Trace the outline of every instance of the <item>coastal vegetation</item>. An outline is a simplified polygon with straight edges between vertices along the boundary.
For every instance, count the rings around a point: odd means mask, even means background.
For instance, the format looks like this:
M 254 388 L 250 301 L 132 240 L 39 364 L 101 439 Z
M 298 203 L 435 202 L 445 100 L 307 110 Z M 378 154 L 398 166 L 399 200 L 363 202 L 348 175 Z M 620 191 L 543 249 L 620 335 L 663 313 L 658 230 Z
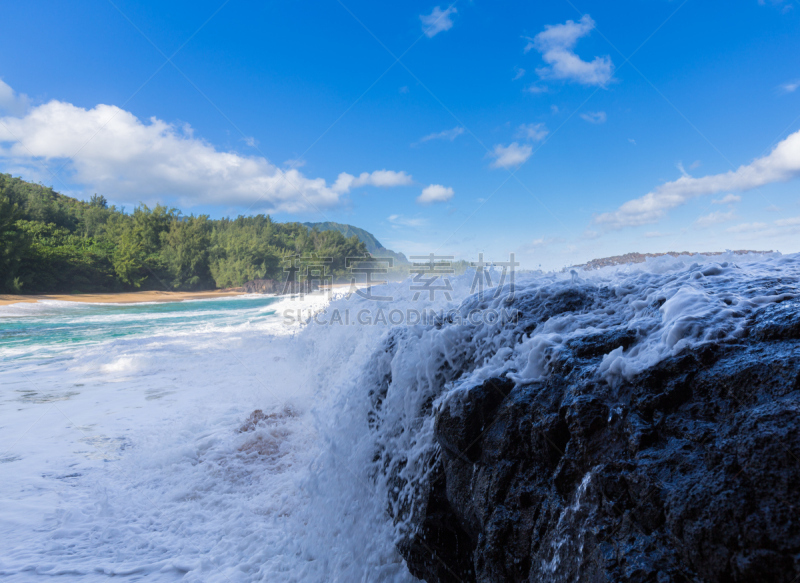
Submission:
M 51 188 L 0 173 L 0 293 L 77 293 L 143 290 L 201 290 L 234 287 L 254 279 L 285 280 L 288 273 L 301 281 L 305 276 L 303 270 L 285 271 L 294 259 L 311 256 L 330 258 L 327 268 L 334 280 L 347 276 L 346 257 L 367 257 L 369 247 L 355 234 L 347 237 L 338 230 L 311 228 L 300 223 L 279 223 L 264 215 L 212 219 L 207 215 L 184 215 L 180 210 L 158 204 L 151 208 L 141 203 L 131 212 L 109 205 L 104 196 L 95 194 L 86 202 L 57 193 Z

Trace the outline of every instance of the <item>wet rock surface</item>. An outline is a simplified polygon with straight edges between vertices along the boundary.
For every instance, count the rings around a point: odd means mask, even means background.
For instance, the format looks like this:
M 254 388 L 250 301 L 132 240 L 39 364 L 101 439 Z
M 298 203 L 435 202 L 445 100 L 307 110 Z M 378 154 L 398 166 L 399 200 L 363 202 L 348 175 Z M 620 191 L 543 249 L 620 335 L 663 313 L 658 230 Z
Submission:
M 634 345 L 638 334 L 622 325 L 569 340 L 550 362 L 550 374 L 540 382 L 518 383 L 503 375 L 472 387 L 459 407 L 445 405 L 436 410 L 435 435 L 438 449 L 430 479 L 421 495 L 428 499 L 415 534 L 398 545 L 413 575 L 430 582 L 441 581 L 785 582 L 792 583 L 800 576 L 800 302 L 790 298 L 753 311 L 740 338 L 678 352 L 621 383 L 609 384 L 596 374 L 605 354 Z M 522 298 L 517 302 L 520 329 L 532 330 L 554 313 L 582 309 L 589 300 L 577 292 L 560 296 L 545 309 Z

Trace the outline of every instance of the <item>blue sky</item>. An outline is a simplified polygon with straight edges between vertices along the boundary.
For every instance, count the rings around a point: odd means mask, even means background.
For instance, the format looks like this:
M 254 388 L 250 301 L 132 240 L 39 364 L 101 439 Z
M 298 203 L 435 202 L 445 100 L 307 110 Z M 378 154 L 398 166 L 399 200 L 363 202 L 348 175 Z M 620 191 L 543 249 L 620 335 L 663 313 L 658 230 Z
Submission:
M 343 1 L 276 3 L 230 1 L 148 2 L 125 0 L 61 3 L 32 1 L 4 6 L 0 56 L 0 169 L 82 198 L 96 191 L 118 205 L 163 202 L 215 217 L 268 211 L 278 220 L 347 222 L 370 230 L 387 246 L 411 255 L 434 252 L 474 260 L 479 252 L 501 261 L 514 251 L 525 267 L 558 268 L 597 257 L 636 251 L 755 249 L 800 250 L 800 0 L 739 0 L 725 4 L 686 0 L 522 2 L 460 1 L 450 4 Z

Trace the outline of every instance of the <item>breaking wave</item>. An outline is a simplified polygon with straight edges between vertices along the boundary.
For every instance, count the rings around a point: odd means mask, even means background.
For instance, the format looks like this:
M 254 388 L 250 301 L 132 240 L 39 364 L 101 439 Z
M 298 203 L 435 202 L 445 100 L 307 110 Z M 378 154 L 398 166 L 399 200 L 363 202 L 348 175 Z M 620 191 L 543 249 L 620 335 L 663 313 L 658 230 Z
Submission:
M 519 383 L 543 379 L 567 357 L 576 338 L 597 337 L 592 345 L 603 358 L 598 374 L 613 387 L 669 356 L 704 345 L 738 338 L 754 308 L 797 296 L 800 256 L 731 256 L 662 258 L 638 265 L 581 272 L 519 276 L 515 285 L 471 295 L 472 274 L 453 279 L 452 298 L 414 299 L 406 284 L 394 284 L 375 291 L 395 298 L 387 304 L 354 295 L 324 303 L 244 299 L 195 302 L 188 311 L 141 308 L 136 318 L 127 318 L 125 308 L 86 308 L 79 314 L 64 306 L 0 308 L 1 321 L 18 327 L 14 340 L 0 342 L 2 392 L 3 442 L 14 443 L 0 460 L 15 477 L 0 486 L 0 496 L 15 503 L 0 514 L 0 534 L 11 544 L 0 559 L 0 574 L 17 581 L 56 575 L 102 580 L 112 575 L 151 580 L 218 581 L 412 581 L 397 549 L 415 528 L 424 503 L 420 496 L 439 450 L 432 436 L 437 409 L 458 406 L 470 388 L 501 375 Z M 390 307 L 401 311 L 426 309 L 438 315 L 414 325 L 361 324 L 354 316 L 345 324 L 330 320 L 287 328 L 283 310 L 372 312 Z M 44 334 L 36 343 L 21 340 L 28 325 L 68 331 L 84 325 L 88 317 L 94 330 L 74 346 L 53 345 Z M 501 313 L 499 318 L 470 318 L 470 313 Z

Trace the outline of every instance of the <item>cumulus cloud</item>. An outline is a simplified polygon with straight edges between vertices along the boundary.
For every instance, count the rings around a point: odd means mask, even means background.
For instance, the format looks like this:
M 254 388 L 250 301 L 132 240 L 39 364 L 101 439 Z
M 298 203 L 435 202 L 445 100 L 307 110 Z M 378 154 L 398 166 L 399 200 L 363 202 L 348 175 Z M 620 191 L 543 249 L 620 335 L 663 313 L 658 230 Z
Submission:
M 418 203 L 427 205 L 438 202 L 445 202 L 451 199 L 454 194 L 453 188 L 436 184 L 432 184 L 425 188 L 424 188 L 421 194 L 417 199 Z
M 413 181 L 412 177 L 403 171 L 397 172 L 383 169 L 369 173 L 365 172 L 356 177 L 355 176 L 344 172 L 340 173 L 332 187 L 335 192 L 346 193 L 355 188 L 366 186 L 371 186 L 385 188 L 412 185 Z
M 507 169 L 521 165 L 529 159 L 532 154 L 532 147 L 527 144 L 520 145 L 517 141 L 506 146 L 500 145 L 496 145 L 490 155 L 496 159 L 491 164 L 491 168 L 503 168 Z
M 458 126 L 454 128 L 435 133 L 432 133 L 420 138 L 419 143 L 427 142 L 433 140 L 445 140 L 452 141 L 465 132 L 465 128 Z
M 609 56 L 597 56 L 590 62 L 582 60 L 575 52 L 575 47 L 579 39 L 589 35 L 595 27 L 595 23 L 589 15 L 584 15 L 578 23 L 568 20 L 565 24 L 547 25 L 544 31 L 529 39 L 524 51 L 526 53 L 533 49 L 540 53 L 544 61 L 548 66 L 535 70 L 543 79 L 557 79 L 571 81 L 590 86 L 606 86 L 613 76 L 614 64 Z
M 196 138 L 188 125 L 178 127 L 153 117 L 145 123 L 129 112 L 112 105 L 98 105 L 91 110 L 56 100 L 30 109 L 22 116 L 0 118 L 0 158 L 7 167 L 32 170 L 42 164 L 62 165 L 70 171 L 72 180 L 119 202 L 133 202 L 174 197 L 183 205 L 216 204 L 251 206 L 270 212 L 303 212 L 336 205 L 349 189 L 364 185 L 391 186 L 411 183 L 411 177 L 404 173 L 383 170 L 356 177 L 343 173 L 331 187 L 321 178 L 307 178 L 295 168 L 282 170 L 264 158 L 220 151 L 204 140 Z
M 541 141 L 545 139 L 549 133 L 549 132 L 544 123 L 538 123 L 536 124 L 524 124 L 520 125 L 517 131 L 517 137 L 532 141 Z
M 446 31 L 452 28 L 453 24 L 451 16 L 457 12 L 456 7 L 450 7 L 444 10 L 441 9 L 440 6 L 436 6 L 430 14 L 426 15 L 420 15 L 420 19 L 422 23 L 422 27 L 424 34 L 430 38 L 441 32 Z
M 767 155 L 739 168 L 734 171 L 698 178 L 685 175 L 677 180 L 663 184 L 644 196 L 624 203 L 615 211 L 598 215 L 594 222 L 616 229 L 656 222 L 664 216 L 667 211 L 700 196 L 717 194 L 726 191 L 747 191 L 770 183 L 785 182 L 800 176 L 800 131 L 792 134 L 780 143 Z
M 5 113 L 11 115 L 21 115 L 29 108 L 29 100 L 26 94 L 17 94 L 7 83 L 0 80 L 0 113 Z
M 738 195 L 731 194 L 727 194 L 721 199 L 712 200 L 712 203 L 721 205 L 730 204 L 734 204 L 740 202 L 742 198 Z
M 601 124 L 607 121 L 607 114 L 603 111 L 596 112 L 588 112 L 580 114 L 581 118 L 590 123 L 597 124 Z
M 524 68 L 514 67 L 515 72 L 515 76 L 512 79 L 512 81 L 516 81 L 524 76 L 526 72 Z

